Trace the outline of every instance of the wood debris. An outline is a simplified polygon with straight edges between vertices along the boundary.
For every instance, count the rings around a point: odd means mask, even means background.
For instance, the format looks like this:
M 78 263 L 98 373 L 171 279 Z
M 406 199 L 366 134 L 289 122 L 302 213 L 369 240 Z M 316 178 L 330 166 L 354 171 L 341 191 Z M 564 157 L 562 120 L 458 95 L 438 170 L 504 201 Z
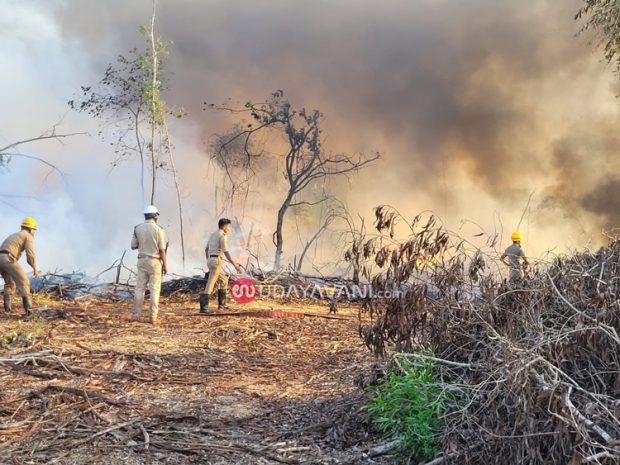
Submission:
M 329 320 L 321 318 L 203 318 L 185 304 L 164 299 L 160 326 L 128 321 L 129 303 L 93 302 L 72 311 L 63 310 L 63 302 L 58 302 L 29 321 L 20 321 L 18 315 L 1 315 L 0 330 L 5 333 L 18 328 L 25 336 L 5 345 L 0 352 L 0 378 L 3 387 L 0 398 L 0 463 L 57 464 L 65 465 L 105 463 L 112 465 L 128 463 L 294 464 L 373 463 L 366 453 L 373 441 L 363 422 L 359 409 L 369 395 L 353 385 L 358 369 L 374 362 L 372 357 L 360 342 L 355 319 Z M 290 306 L 281 311 L 274 302 L 275 311 L 322 314 L 327 309 Z M 353 317 L 356 311 L 350 307 L 342 311 Z

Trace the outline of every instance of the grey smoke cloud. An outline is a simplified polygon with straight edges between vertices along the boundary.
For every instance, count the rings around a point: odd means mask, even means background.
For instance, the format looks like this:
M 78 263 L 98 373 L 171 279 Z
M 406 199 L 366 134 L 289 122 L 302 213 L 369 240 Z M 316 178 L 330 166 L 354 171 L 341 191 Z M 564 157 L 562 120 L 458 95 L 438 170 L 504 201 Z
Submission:
M 453 140 L 461 149 L 459 156 L 470 160 L 472 173 L 498 196 L 504 190 L 518 189 L 510 180 L 518 153 L 527 154 L 530 163 L 520 165 L 522 170 L 535 169 L 537 158 L 549 157 L 549 153 L 528 154 L 528 139 L 540 137 L 541 114 L 535 88 L 544 84 L 548 77 L 563 72 L 578 80 L 592 82 L 591 70 L 604 72 L 586 41 L 573 37 L 579 26 L 571 18 L 581 2 L 520 2 L 482 0 L 458 1 L 319 1 L 308 4 L 296 1 L 159 1 L 159 30 L 162 36 L 174 41 L 169 69 L 174 73 L 174 90 L 169 99 L 186 104 L 198 121 L 204 118 L 199 107 L 203 98 L 214 102 L 230 97 L 258 99 L 281 87 L 296 101 L 322 108 L 331 120 L 347 129 L 329 136 L 348 147 L 357 133 L 379 133 L 394 141 L 397 149 L 381 147 L 397 161 L 411 161 L 411 175 L 422 166 L 433 169 L 438 161 L 456 156 L 444 151 L 447 139 Z M 104 37 L 113 36 L 121 51 L 136 44 L 136 25 L 148 21 L 150 2 L 97 2 L 69 1 L 56 13 L 68 37 L 77 37 L 93 48 Z M 88 19 L 89 14 L 104 19 L 95 28 Z M 547 89 L 561 96 L 563 89 Z M 415 160 L 403 159 L 413 151 Z
M 579 26 L 572 19 L 581 1 L 437 0 L 327 0 L 308 2 L 293 0 L 176 0 L 158 0 L 158 29 L 160 36 L 173 41 L 168 69 L 172 88 L 165 98 L 190 110 L 190 120 L 173 136 L 186 153 L 178 153 L 191 208 L 206 211 L 198 196 L 206 179 L 193 167 L 207 163 L 202 153 L 205 139 L 232 123 L 221 115 L 202 112 L 202 101 L 262 99 L 275 89 L 284 89 L 294 102 L 324 111 L 328 144 L 333 150 L 360 151 L 380 150 L 385 154 L 382 164 L 339 188 L 356 210 L 364 213 L 377 203 L 394 203 L 407 213 L 433 207 L 455 222 L 464 217 L 487 223 L 498 210 L 509 225 L 516 224 L 530 191 L 537 189 L 531 220 L 543 235 L 563 228 L 591 234 L 618 221 L 608 198 L 615 193 L 616 152 L 619 144 L 609 122 L 618 116 L 615 79 L 585 39 L 573 37 Z M 69 0 L 32 3 L 51 16 L 66 46 L 78 50 L 69 56 L 67 66 L 81 65 L 74 83 L 93 84 L 116 55 L 142 43 L 136 27 L 149 21 L 151 1 Z M 261 205 L 267 217 L 274 206 Z
M 618 228 L 618 224 L 620 224 L 620 179 L 611 177 L 605 180 L 603 184 L 596 185 L 593 190 L 582 198 L 582 206 L 588 210 L 603 217 L 606 222 L 604 225 L 606 229 Z

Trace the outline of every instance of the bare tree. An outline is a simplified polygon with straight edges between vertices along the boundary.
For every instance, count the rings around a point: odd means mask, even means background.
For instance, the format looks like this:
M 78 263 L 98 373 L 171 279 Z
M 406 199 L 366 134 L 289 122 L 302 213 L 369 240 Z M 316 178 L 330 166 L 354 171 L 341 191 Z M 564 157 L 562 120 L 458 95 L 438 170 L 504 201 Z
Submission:
M 221 134 L 214 134 L 209 147 L 210 156 L 215 165 L 222 169 L 225 174 L 225 182 L 216 186 L 223 192 L 223 201 L 219 203 L 216 197 L 216 212 L 226 208 L 245 210 L 246 205 L 252 186 L 252 181 L 257 173 L 262 167 L 256 159 L 262 153 L 250 145 L 251 141 L 243 140 L 243 137 L 238 137 L 245 129 L 238 123 Z
M 284 167 L 284 175 L 287 185 L 287 191 L 278 211 L 275 231 L 272 236 L 275 247 L 274 268 L 280 268 L 284 242 L 283 231 L 285 217 L 290 208 L 303 205 L 312 206 L 325 202 L 329 197 L 323 196 L 317 199 L 305 199 L 301 196 L 315 183 L 333 177 L 350 175 L 381 157 L 378 153 L 368 156 L 361 154 L 355 156 L 343 153 L 334 154 L 325 150 L 322 145 L 322 129 L 323 115 L 319 110 L 308 111 L 304 108 L 294 109 L 284 97 L 284 92 L 279 90 L 272 94 L 268 101 L 261 103 L 247 102 L 243 109 L 236 110 L 227 106 L 210 106 L 217 109 L 249 115 L 254 121 L 223 144 L 230 144 L 241 138 L 250 168 L 259 156 L 249 149 L 261 145 L 257 138 L 267 131 L 272 131 L 272 136 L 282 136 L 284 149 L 280 157 Z

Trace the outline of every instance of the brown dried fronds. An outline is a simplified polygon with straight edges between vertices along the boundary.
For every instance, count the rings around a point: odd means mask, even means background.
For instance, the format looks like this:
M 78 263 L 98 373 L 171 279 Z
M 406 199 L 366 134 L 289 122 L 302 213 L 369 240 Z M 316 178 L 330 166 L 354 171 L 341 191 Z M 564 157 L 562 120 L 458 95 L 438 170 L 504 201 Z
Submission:
M 620 464 L 620 287 L 620 241 L 615 240 L 595 253 L 579 253 L 555 259 L 552 263 L 529 270 L 522 285 L 511 285 L 500 277 L 493 240 L 484 247 L 474 247 L 462 238 L 448 231 L 432 216 L 413 220 L 410 235 L 401 240 L 395 238 L 390 229 L 396 220 L 392 210 L 377 209 L 377 222 L 388 233 L 372 238 L 372 253 L 367 258 L 375 263 L 370 274 L 374 298 L 368 298 L 362 311 L 370 314 L 372 322 L 359 328 L 366 345 L 378 355 L 399 351 L 410 357 L 425 357 L 419 349 L 432 349 L 445 389 L 455 394 L 456 401 L 444 417 L 445 428 L 442 435 L 443 463 L 544 464 Z M 393 291 L 389 298 L 376 298 L 387 291 Z

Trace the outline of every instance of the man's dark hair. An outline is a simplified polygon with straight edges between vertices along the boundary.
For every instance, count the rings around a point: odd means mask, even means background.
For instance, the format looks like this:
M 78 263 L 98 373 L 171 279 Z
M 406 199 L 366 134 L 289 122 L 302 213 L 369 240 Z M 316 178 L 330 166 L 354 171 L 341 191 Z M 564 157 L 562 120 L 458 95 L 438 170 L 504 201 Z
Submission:
M 231 222 L 229 219 L 225 218 L 221 218 L 218 222 L 218 228 L 220 229 L 224 226 L 228 224 L 231 224 Z
M 159 215 L 155 213 L 150 213 L 152 214 L 144 214 L 145 220 L 156 219 Z

